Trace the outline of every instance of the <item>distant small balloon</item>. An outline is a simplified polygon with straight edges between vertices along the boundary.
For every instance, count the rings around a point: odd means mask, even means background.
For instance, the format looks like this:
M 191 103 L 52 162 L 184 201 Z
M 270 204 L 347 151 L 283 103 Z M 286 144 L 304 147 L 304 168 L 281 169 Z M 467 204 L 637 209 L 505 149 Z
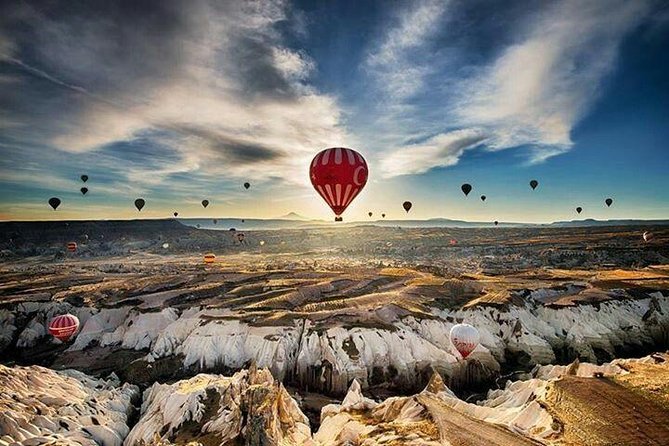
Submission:
M 244 223 L 245 223 L 245 219 L 242 219 L 241 222 Z
M 249 189 L 250 187 L 250 183 L 246 182 L 243 185 L 245 189 Z
M 175 212 L 173 213 L 174 217 L 178 217 L 179 213 L 177 212 Z
M 404 210 L 408 213 L 412 207 L 412 203 L 409 201 L 405 201 L 403 204 L 403 206 Z
M 213 219 L 213 223 L 216 224 L 217 224 L 218 220 L 217 219 Z
M 485 201 L 487 197 L 485 195 L 481 195 L 480 200 L 481 198 L 481 201 L 485 202 Z
M 531 180 L 529 184 L 530 184 L 531 188 L 534 190 L 538 186 L 539 182 L 536 180 Z
M 53 197 L 48 200 L 49 205 L 55 210 L 58 208 L 61 203 L 61 201 L 60 199 L 56 197 Z
M 145 205 L 145 200 L 141 198 L 139 198 L 134 201 L 135 207 L 139 210 L 140 212 Z
M 87 191 L 88 193 L 88 188 L 84 187 L 83 186 L 80 190 L 83 195 L 86 195 Z
M 384 213 L 380 215 L 382 215 L 382 218 L 385 218 L 386 214 Z
M 371 217 L 372 217 L 373 213 L 372 212 L 368 212 L 368 216 Z
M 204 208 L 205 208 L 209 205 L 209 201 L 205 199 L 205 201 L 204 199 L 201 203 Z
M 58 315 L 51 320 L 48 325 L 48 333 L 62 342 L 68 342 L 75 334 L 79 328 L 80 323 L 77 317 L 69 313 L 62 315 Z
M 163 249 L 165 249 L 169 248 L 169 244 L 167 243 L 163 243 L 162 246 Z
M 265 241 L 264 240 L 260 240 L 259 242 L 260 246 L 261 246 L 265 245 Z
M 613 202 L 613 199 L 609 198 L 608 197 L 605 201 L 605 204 L 608 206 L 606 207 L 610 207 Z
M 642 235 L 644 242 L 648 242 L 653 239 L 653 235 L 651 232 L 645 231 Z
M 88 178 L 89 179 L 88 175 L 84 175 L 86 174 L 80 176 L 80 177 L 83 182 L 87 182 Z
M 494 221 L 494 225 L 496 226 L 500 223 L 498 221 Z
M 576 211 L 579 215 L 582 211 L 583 210 L 582 207 L 578 207 L 577 206 Z
M 461 186 L 462 193 L 463 192 L 467 197 L 470 192 L 471 192 L 472 188 L 472 187 L 470 184 L 466 183 Z

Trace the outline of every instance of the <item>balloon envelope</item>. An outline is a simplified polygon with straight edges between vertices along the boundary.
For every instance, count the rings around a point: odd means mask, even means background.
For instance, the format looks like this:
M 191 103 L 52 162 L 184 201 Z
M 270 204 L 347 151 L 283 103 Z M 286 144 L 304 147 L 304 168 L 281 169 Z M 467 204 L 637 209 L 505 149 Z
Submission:
M 77 331 L 79 327 L 79 319 L 75 316 L 71 314 L 65 314 L 54 317 L 50 322 L 48 326 L 48 330 L 51 335 L 63 342 L 67 342 Z
M 467 196 L 471 191 L 472 190 L 472 186 L 470 184 L 466 183 L 461 186 L 461 188 L 462 192 Z
M 653 238 L 653 234 L 651 232 L 645 231 L 642 236 L 645 242 L 647 242 L 651 240 Z
M 537 180 L 531 180 L 530 183 L 531 188 L 534 190 L 538 185 L 539 184 Z
M 75 242 L 68 242 L 67 247 L 68 252 L 76 252 L 77 250 L 77 243 Z
M 368 212 L 368 216 L 371 217 L 372 217 L 373 213 L 372 212 Z
M 476 328 L 468 324 L 457 324 L 450 329 L 450 338 L 451 342 L 461 355 L 463 358 L 467 358 L 472 351 L 478 346 L 480 339 L 480 334 Z
M 84 175 L 86 174 L 80 176 L 80 177 L 83 182 L 87 182 L 88 178 L 89 179 L 88 175 Z
M 178 212 L 174 212 L 173 214 L 175 218 L 176 217 L 179 215 Z
M 329 148 L 320 152 L 314 157 L 310 166 L 310 179 L 313 186 L 338 217 L 342 214 L 364 187 L 368 178 L 368 168 L 365 160 L 359 152 L 346 148 Z
M 407 213 L 409 211 L 412 207 L 412 203 L 410 201 L 406 201 L 403 203 L 403 207 Z
M 84 187 L 83 186 L 80 190 L 83 195 L 86 195 L 87 191 L 88 193 L 88 188 Z
M 582 208 L 581 207 L 577 207 L 576 209 L 577 213 L 581 214 L 580 213 L 582 212 Z
M 134 203 L 136 208 L 139 210 L 140 212 L 145 205 L 145 200 L 141 198 L 137 198 Z
M 487 197 L 485 195 L 481 195 L 481 197 L 480 197 L 482 201 L 485 201 Z
M 203 199 L 201 203 L 204 208 L 205 208 L 209 205 L 209 201 L 205 199 L 204 201 Z
M 61 201 L 60 199 L 56 197 L 53 197 L 48 200 L 49 205 L 55 210 L 58 208 L 61 203 Z
M 613 202 L 614 201 L 610 198 L 608 198 L 605 200 L 605 204 L 608 206 L 606 207 L 610 207 Z
M 250 183 L 246 182 L 243 185 L 245 189 L 249 189 L 250 187 Z

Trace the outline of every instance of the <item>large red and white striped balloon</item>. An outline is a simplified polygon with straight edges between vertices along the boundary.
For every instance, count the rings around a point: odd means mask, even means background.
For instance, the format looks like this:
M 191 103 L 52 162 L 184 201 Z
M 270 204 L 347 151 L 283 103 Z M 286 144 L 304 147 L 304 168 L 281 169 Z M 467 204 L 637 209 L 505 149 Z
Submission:
M 63 342 L 67 342 L 77 331 L 79 327 L 79 319 L 75 316 L 71 314 L 65 314 L 54 317 L 49 323 L 48 330 L 51 335 Z
M 472 351 L 477 347 L 480 341 L 480 336 L 478 330 L 474 327 L 468 324 L 456 324 L 451 328 L 450 335 L 450 340 L 454 346 L 462 356 L 463 358 L 467 358 Z
M 365 160 L 359 152 L 346 148 L 329 148 L 320 152 L 313 158 L 310 168 L 310 177 L 312 185 L 331 208 L 336 216 L 335 221 L 341 221 L 341 215 L 365 186 L 368 176 L 368 168 Z

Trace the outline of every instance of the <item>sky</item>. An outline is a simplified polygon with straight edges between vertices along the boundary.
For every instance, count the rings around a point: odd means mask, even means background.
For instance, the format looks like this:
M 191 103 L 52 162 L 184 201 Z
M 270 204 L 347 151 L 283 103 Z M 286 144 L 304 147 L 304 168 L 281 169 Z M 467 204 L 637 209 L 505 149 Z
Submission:
M 368 211 L 391 218 L 445 218 L 485 221 L 547 222 L 580 218 L 613 219 L 622 218 L 669 219 L 669 0 L 587 0 L 317 1 L 102 0 L 24 1 L 0 2 L 0 220 L 167 218 L 176 210 L 183 217 L 274 218 L 293 212 L 312 218 L 332 219 L 333 213 L 309 183 L 308 166 L 315 154 L 327 147 L 353 147 L 368 160 L 369 182 L 344 214 L 345 221 L 366 220 Z M 54 195 L 63 201 L 56 212 L 46 202 Z M 147 201 L 140 215 L 132 203 L 139 196 Z M 86 196 L 80 193 L 82 173 L 89 176 Z M 470 183 L 474 189 L 466 198 L 460 190 L 461 183 Z M 414 204 L 409 215 L 401 207 L 406 199 Z M 528 185 L 532 178 L 541 183 L 534 192 Z M 615 202 L 609 209 L 603 201 L 610 196 Z M 199 203 L 205 198 L 211 203 L 205 210 Z

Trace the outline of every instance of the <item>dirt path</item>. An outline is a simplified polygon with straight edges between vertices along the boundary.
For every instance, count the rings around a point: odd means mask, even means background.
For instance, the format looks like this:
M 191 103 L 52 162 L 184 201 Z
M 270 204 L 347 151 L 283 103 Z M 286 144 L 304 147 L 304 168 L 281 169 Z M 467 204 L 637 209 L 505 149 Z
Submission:
M 564 444 L 575 445 L 669 445 L 669 411 L 655 402 L 608 379 L 587 378 L 568 376 L 553 383 L 547 399 L 551 412 L 564 423 Z
M 435 396 L 423 393 L 417 396 L 417 400 L 426 407 L 438 428 L 440 433 L 440 440 L 444 441 L 453 446 L 534 446 L 542 444 L 532 440 L 522 437 L 502 427 L 476 420 L 447 406 Z

